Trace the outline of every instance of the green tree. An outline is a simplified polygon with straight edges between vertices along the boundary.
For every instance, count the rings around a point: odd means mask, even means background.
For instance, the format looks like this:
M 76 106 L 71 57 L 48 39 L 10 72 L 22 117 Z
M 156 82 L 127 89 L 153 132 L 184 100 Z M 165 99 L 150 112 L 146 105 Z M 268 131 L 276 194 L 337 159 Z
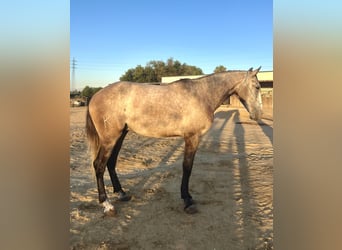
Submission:
M 82 97 L 86 97 L 88 100 L 89 101 L 93 95 L 97 92 L 102 89 L 102 87 L 98 87 L 94 88 L 95 87 L 89 87 L 88 85 L 86 86 L 85 86 L 81 93 Z
M 225 66 L 221 65 L 217 66 L 214 70 L 214 73 L 217 73 L 227 71 L 227 68 Z
M 178 76 L 191 75 L 200 75 L 204 72 L 199 68 L 195 66 L 188 65 L 177 60 L 174 60 L 171 56 L 166 62 L 153 60 L 147 63 L 145 67 L 139 65 L 134 68 L 128 69 L 120 78 L 121 81 L 147 82 L 160 82 L 163 76 L 175 76 L 180 75 Z
M 120 79 L 122 81 L 134 81 L 134 69 L 130 68 L 132 69 L 127 70 L 125 74 L 126 75 L 121 76 Z
M 137 82 L 141 81 L 139 82 L 144 82 L 146 81 L 145 72 L 145 68 L 140 65 L 138 65 L 135 69 L 133 73 L 133 81 Z
M 148 65 L 146 65 L 145 70 L 144 68 L 145 74 L 146 82 L 157 82 L 157 78 L 156 73 L 152 66 Z
M 202 75 L 204 74 L 202 70 L 202 69 L 199 68 L 195 66 L 192 66 L 184 64 L 182 65 L 183 71 L 182 75 Z
M 164 62 L 162 61 L 151 61 L 146 65 L 149 66 L 154 70 L 155 76 L 154 82 L 156 82 L 161 81 L 161 77 L 166 75 L 166 66 Z
M 82 97 L 88 97 L 88 98 L 92 96 L 92 91 L 90 87 L 88 86 L 84 87 L 84 88 L 81 93 Z

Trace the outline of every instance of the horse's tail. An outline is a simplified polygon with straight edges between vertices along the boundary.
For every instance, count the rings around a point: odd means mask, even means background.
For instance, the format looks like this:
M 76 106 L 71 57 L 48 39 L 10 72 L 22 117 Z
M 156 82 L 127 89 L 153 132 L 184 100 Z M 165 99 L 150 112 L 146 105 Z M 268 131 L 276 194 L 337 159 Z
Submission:
M 99 136 L 89 112 L 89 106 L 87 107 L 86 120 L 86 132 L 89 144 L 92 157 L 92 162 L 94 161 L 98 153 L 99 149 Z

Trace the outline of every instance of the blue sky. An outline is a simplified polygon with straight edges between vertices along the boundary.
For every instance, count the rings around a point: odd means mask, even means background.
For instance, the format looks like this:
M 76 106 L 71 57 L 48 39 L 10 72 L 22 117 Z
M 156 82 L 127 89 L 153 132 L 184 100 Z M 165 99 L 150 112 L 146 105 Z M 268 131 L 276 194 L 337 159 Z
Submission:
M 201 68 L 205 74 L 212 73 L 216 66 L 223 65 L 228 69 L 246 69 L 262 65 L 262 70 L 273 70 L 273 8 L 271 0 L 256 1 L 248 0 L 238 1 L 216 0 L 207 1 L 189 0 L 178 0 L 168 1 L 154 0 L 136 1 L 132 0 L 112 1 L 108 0 L 98 1 L 70 0 L 70 75 L 72 75 L 72 59 L 76 59 L 75 80 L 76 89 L 81 89 L 86 85 L 97 87 L 106 85 L 116 81 L 130 68 L 134 68 L 139 64 L 143 66 L 151 60 L 160 60 L 165 61 L 171 57 L 181 62 Z

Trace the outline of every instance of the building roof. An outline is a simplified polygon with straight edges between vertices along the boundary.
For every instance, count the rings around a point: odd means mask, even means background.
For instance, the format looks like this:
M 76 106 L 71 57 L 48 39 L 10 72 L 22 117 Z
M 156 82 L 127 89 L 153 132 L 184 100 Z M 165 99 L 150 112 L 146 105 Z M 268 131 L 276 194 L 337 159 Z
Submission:
M 260 71 L 257 75 L 259 81 L 273 81 L 273 71 Z

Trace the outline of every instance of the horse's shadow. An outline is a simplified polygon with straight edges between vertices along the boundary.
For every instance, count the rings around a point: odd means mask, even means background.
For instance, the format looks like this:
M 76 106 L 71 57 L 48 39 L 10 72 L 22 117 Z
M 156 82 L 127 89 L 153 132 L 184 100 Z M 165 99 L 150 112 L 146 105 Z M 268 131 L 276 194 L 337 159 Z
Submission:
M 252 218 L 258 218 L 259 214 L 259 200 L 253 196 L 255 193 L 254 186 L 257 184 L 255 178 L 256 173 L 254 168 L 251 171 L 250 166 L 255 163 L 248 156 L 246 149 L 249 143 L 246 139 L 245 123 L 249 125 L 258 126 L 273 145 L 273 128 L 262 121 L 257 122 L 253 121 L 249 122 L 241 118 L 240 112 L 239 108 L 234 110 L 224 111 L 220 111 L 215 114 L 215 118 L 220 119 L 225 119 L 214 128 L 220 132 L 218 133 L 210 133 L 211 138 L 206 138 L 206 143 L 202 146 L 206 149 L 212 149 L 223 154 L 228 154 L 228 159 L 232 159 L 232 161 L 227 161 L 227 165 L 221 167 L 226 170 L 227 180 L 234 180 L 241 191 L 239 195 L 235 199 L 237 200 L 236 205 L 243 218 L 242 222 L 243 238 L 249 238 L 253 236 L 250 231 L 258 232 L 254 235 L 263 235 L 263 231 L 260 227 Z M 232 129 L 231 137 L 228 140 L 226 150 L 222 150 L 222 146 L 218 142 L 222 137 L 225 129 Z M 232 194 L 236 193 L 236 187 L 231 183 L 228 187 L 228 193 Z M 239 230 L 240 221 L 235 222 L 236 230 Z M 267 238 L 269 236 L 264 236 L 267 240 L 267 244 L 272 244 L 272 240 Z M 251 246 L 243 245 L 242 248 L 248 248 Z M 257 245 L 258 239 L 254 239 Z M 269 205 L 265 205 L 267 210 Z M 223 139 L 227 141 L 227 137 Z M 269 231 L 267 234 L 271 234 Z M 263 164 L 262 162 L 258 164 Z

